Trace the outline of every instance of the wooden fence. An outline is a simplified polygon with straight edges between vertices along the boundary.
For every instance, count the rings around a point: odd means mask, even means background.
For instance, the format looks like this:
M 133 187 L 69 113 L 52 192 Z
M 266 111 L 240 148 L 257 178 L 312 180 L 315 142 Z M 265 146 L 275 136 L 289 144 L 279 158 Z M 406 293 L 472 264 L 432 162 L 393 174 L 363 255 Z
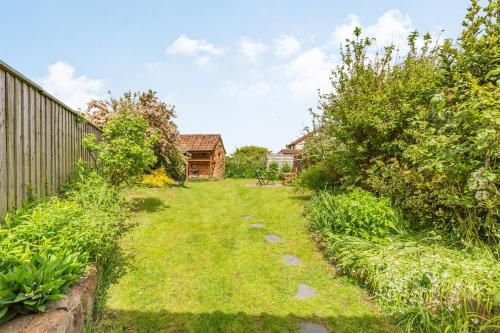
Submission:
M 39 86 L 1 61 L 0 62 L 0 217 L 5 211 L 20 207 L 32 193 L 38 196 L 44 196 L 57 192 L 61 185 L 70 179 L 75 170 L 75 164 L 81 158 L 87 162 L 91 160 L 90 154 L 82 146 L 81 141 L 84 133 L 92 133 L 100 137 L 101 131 L 86 121 L 73 110 L 46 92 Z

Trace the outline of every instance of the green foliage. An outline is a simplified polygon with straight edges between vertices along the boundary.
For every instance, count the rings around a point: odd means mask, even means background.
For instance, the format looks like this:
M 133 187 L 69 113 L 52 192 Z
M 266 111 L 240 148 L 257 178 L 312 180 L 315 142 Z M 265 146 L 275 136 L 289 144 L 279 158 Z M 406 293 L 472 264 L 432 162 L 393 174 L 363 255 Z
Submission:
M 489 252 L 477 249 L 473 252 L 446 248 L 439 243 L 436 235 L 414 237 L 406 236 L 394 239 L 391 243 L 373 242 L 355 237 L 334 235 L 324 235 L 327 242 L 326 253 L 339 270 L 357 279 L 368 287 L 374 294 L 376 299 L 386 311 L 395 317 L 408 332 L 495 332 L 500 321 L 500 289 L 500 264 Z
M 291 166 L 287 163 L 284 163 L 281 168 L 280 171 L 281 174 L 286 173 L 288 173 L 292 171 L 292 170 Z
M 500 227 L 498 223 L 500 202 L 499 190 L 500 168 L 499 158 L 500 152 L 500 87 L 498 83 L 500 63 L 500 25 L 498 21 L 500 5 L 498 1 L 491 1 L 482 13 L 477 1 L 473 1 L 465 20 L 459 47 L 453 48 L 450 40 L 444 44 L 440 54 L 442 70 L 442 83 L 426 109 L 422 110 L 413 120 L 411 132 L 415 142 L 408 147 L 404 154 L 405 160 L 417 170 L 428 185 L 433 200 L 424 203 L 424 209 L 438 212 L 434 215 L 435 221 L 459 234 L 466 245 L 478 238 L 491 244 L 498 244 L 500 240 Z
M 398 236 L 399 225 L 372 239 L 384 226 L 369 233 L 352 232 L 350 222 L 353 216 L 362 215 L 361 226 L 369 224 L 360 209 L 349 200 L 362 192 L 337 196 L 325 193 L 316 195 L 307 209 L 312 227 L 320 233 L 328 255 L 340 270 L 358 279 L 369 287 L 384 309 L 397 318 L 407 331 L 432 332 L 477 332 L 498 330 L 500 319 L 499 297 L 500 269 L 498 262 L 500 234 L 499 217 L 499 202 L 500 104 L 499 97 L 500 49 L 498 15 L 499 4 L 497 0 L 490 0 L 484 10 L 473 0 L 464 22 L 464 29 L 458 44 L 449 39 L 439 46 L 433 47 L 429 36 L 424 36 L 423 48 L 416 50 L 416 32 L 409 36 L 409 52 L 396 62 L 392 60 L 393 46 L 386 47 L 383 55 L 371 61 L 367 56 L 372 40 L 361 37 L 361 29 L 355 29 L 355 40 L 349 41 L 341 53 L 343 62 L 332 75 L 333 93 L 321 96 L 322 114 L 314 114 L 315 132 L 307 141 L 307 162 L 318 162 L 317 174 L 304 172 L 303 184 L 316 190 L 325 177 L 319 170 L 330 169 L 329 188 L 345 190 L 358 185 L 392 201 L 397 208 L 402 210 L 413 228 L 403 236 Z M 442 231 L 448 244 L 461 247 L 449 248 L 432 230 L 431 237 L 415 235 L 415 229 L 422 227 Z M 373 207 L 370 198 L 362 207 Z
M 88 109 L 86 115 L 87 119 L 97 126 L 102 128 L 117 115 L 124 112 L 133 114 L 141 117 L 147 121 L 147 125 L 146 135 L 154 138 L 153 150 L 157 158 L 156 167 L 163 166 L 169 176 L 179 181 L 183 181 L 185 176 L 185 165 L 184 152 L 181 147 L 179 139 L 179 134 L 174 119 L 176 116 L 175 107 L 167 104 L 159 100 L 155 91 L 150 90 L 146 92 L 140 92 L 134 93 L 128 92 L 118 99 L 111 97 L 108 101 L 102 100 L 92 100 L 88 105 Z
M 306 188 L 310 189 L 314 191 L 320 191 L 324 190 L 331 189 L 339 185 L 338 176 L 335 171 L 331 168 L 329 164 L 324 162 L 319 162 L 321 163 L 314 164 L 301 171 L 298 177 L 296 184 L 300 187 Z
M 335 195 L 328 192 L 320 192 L 315 194 L 307 206 L 306 211 L 307 216 L 313 229 L 326 233 L 344 234 L 358 237 L 369 240 L 383 240 L 389 236 L 402 233 L 403 228 L 401 215 L 391 207 L 391 202 L 387 199 L 378 199 L 370 193 L 357 188 L 351 192 L 344 194 Z
M 101 175 L 107 179 L 110 184 L 115 185 L 121 185 L 135 180 L 155 164 L 157 160 L 153 150 L 154 145 L 158 138 L 157 136 L 146 136 L 147 122 L 142 117 L 136 114 L 123 110 L 112 118 L 104 125 L 101 141 L 97 143 L 94 135 L 84 138 L 83 143 L 94 155 L 97 169 Z
M 404 142 L 409 137 L 405 131 L 410 118 L 417 114 L 419 110 L 425 106 L 434 93 L 439 77 L 435 51 L 430 48 L 431 41 L 430 36 L 425 36 L 424 45 L 419 53 L 415 50 L 416 34 L 409 37 L 410 52 L 398 65 L 392 62 L 394 46 L 387 46 L 383 55 L 372 61 L 366 55 L 374 40 L 362 38 L 360 30 L 356 30 L 355 40 L 349 41 L 341 53 L 343 62 L 332 74 L 332 89 L 334 93 L 322 95 L 320 102 L 322 113 L 315 116 L 321 132 L 324 147 L 311 147 L 309 154 L 316 154 L 316 159 L 324 160 L 331 164 L 342 183 L 347 185 L 358 184 L 363 180 L 365 170 L 377 159 L 401 155 L 400 142 Z
M 500 106 L 499 74 L 500 62 L 500 29 L 497 0 L 490 0 L 484 10 L 473 0 L 464 22 L 464 29 L 458 44 L 448 39 L 441 45 L 434 46 L 429 34 L 423 37 L 423 45 L 419 50 L 416 46 L 418 33 L 412 33 L 408 38 L 409 53 L 393 61 L 394 46 L 390 45 L 372 61 L 368 56 L 374 40 L 362 37 L 360 29 L 355 29 L 355 40 L 348 40 L 342 51 L 342 64 L 332 72 L 332 93 L 321 96 L 320 104 L 322 112 L 314 115 L 315 135 L 308 138 L 306 160 L 323 164 L 312 172 L 305 172 L 303 184 L 313 189 L 318 189 L 317 183 L 325 187 L 347 188 L 354 185 L 367 189 L 381 196 L 388 197 L 403 211 L 416 228 L 431 226 L 449 231 L 468 248 L 481 241 L 497 247 L 500 240 L 499 212 L 500 136 L 499 132 Z M 324 185 L 321 169 L 329 170 L 328 186 Z
M 116 188 L 109 185 L 107 181 L 92 171 L 84 171 L 61 198 L 56 197 L 43 201 L 32 207 L 28 206 L 22 209 L 7 214 L 8 224 L 0 226 L 0 322 L 7 320 L 19 313 L 27 313 L 44 311 L 44 305 L 47 301 L 59 299 L 76 280 L 83 275 L 87 267 L 96 262 L 104 264 L 110 253 L 114 250 L 121 223 L 128 214 L 124 200 L 120 197 Z
M 265 165 L 267 157 L 270 152 L 267 148 L 255 146 L 245 146 L 240 148 L 239 148 L 230 156 L 226 157 L 225 164 L 225 176 L 228 178 L 254 178 L 256 175 L 256 170 L 265 170 L 266 166 Z
M 11 269 L 4 273 L 0 271 L 0 324 L 12 318 L 18 313 L 24 313 L 43 312 L 45 309 L 45 303 L 49 301 L 60 299 L 68 290 L 71 285 L 80 278 L 84 271 L 84 265 L 78 261 L 75 255 L 60 256 L 52 255 L 45 257 L 34 255 L 30 262 L 15 266 Z
M 267 170 L 269 177 L 270 178 L 276 180 L 279 176 L 279 165 L 276 161 L 272 161 L 274 162 L 269 163 Z

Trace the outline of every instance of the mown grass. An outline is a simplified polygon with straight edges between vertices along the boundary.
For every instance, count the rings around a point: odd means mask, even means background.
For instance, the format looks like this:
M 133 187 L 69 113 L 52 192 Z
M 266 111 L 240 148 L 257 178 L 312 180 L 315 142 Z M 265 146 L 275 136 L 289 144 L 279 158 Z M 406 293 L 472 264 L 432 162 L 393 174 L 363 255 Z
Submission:
M 121 253 L 128 259 L 125 265 L 120 265 L 120 274 L 108 289 L 91 330 L 98 332 L 297 332 L 301 321 L 322 323 L 333 332 L 394 332 L 395 328 L 368 299 L 367 294 L 343 277 L 337 276 L 318 251 L 309 236 L 302 212 L 303 202 L 288 188 L 251 188 L 243 186 L 247 181 L 226 180 L 221 182 L 189 183 L 186 188 L 157 189 L 137 189 L 130 192 L 129 197 L 135 201 L 139 211 L 134 216 L 135 227 L 121 239 Z M 300 282 L 313 286 L 317 293 L 315 297 L 300 301 L 293 298 Z M 295 255 L 301 259 L 300 266 L 285 266 L 283 260 L 285 254 Z M 264 236 L 271 233 L 280 235 L 282 243 L 272 244 L 265 241 Z M 251 229 L 248 225 L 256 222 L 265 223 L 265 229 Z M 252 215 L 253 219 L 241 219 L 242 215 Z

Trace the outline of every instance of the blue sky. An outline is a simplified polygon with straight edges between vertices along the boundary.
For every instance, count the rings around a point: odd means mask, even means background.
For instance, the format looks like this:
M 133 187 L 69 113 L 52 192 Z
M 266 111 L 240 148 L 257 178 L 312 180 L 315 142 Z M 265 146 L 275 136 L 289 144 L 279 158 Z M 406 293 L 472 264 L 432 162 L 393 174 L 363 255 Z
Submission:
M 444 28 L 443 36 L 458 36 L 468 3 L 464 0 L 418 1 L 179 1 L 2 1 L 0 20 L 2 35 L 0 46 L 0 59 L 39 83 L 50 92 L 73 107 L 82 107 L 89 98 L 106 97 L 109 90 L 115 97 L 127 91 L 155 89 L 163 101 L 176 106 L 180 133 L 222 133 L 228 153 L 241 145 L 254 144 L 277 150 L 300 135 L 304 126 L 309 124 L 308 108 L 315 108 L 317 104 L 317 89 L 328 91 L 328 74 L 338 61 L 339 44 L 357 25 L 379 40 L 378 46 L 391 41 L 401 46 L 403 53 L 405 36 L 412 30 L 437 34 Z

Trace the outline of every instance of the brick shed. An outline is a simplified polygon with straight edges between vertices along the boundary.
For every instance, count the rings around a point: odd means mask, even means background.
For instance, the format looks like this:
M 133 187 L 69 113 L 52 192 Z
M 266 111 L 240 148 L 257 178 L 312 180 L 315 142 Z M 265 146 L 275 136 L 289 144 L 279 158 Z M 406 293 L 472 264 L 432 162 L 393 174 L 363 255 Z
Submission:
M 226 153 L 222 139 L 221 134 L 180 134 L 180 140 L 183 147 L 189 154 L 186 167 L 186 178 L 192 178 L 219 179 L 224 177 L 225 167 L 225 155 Z

